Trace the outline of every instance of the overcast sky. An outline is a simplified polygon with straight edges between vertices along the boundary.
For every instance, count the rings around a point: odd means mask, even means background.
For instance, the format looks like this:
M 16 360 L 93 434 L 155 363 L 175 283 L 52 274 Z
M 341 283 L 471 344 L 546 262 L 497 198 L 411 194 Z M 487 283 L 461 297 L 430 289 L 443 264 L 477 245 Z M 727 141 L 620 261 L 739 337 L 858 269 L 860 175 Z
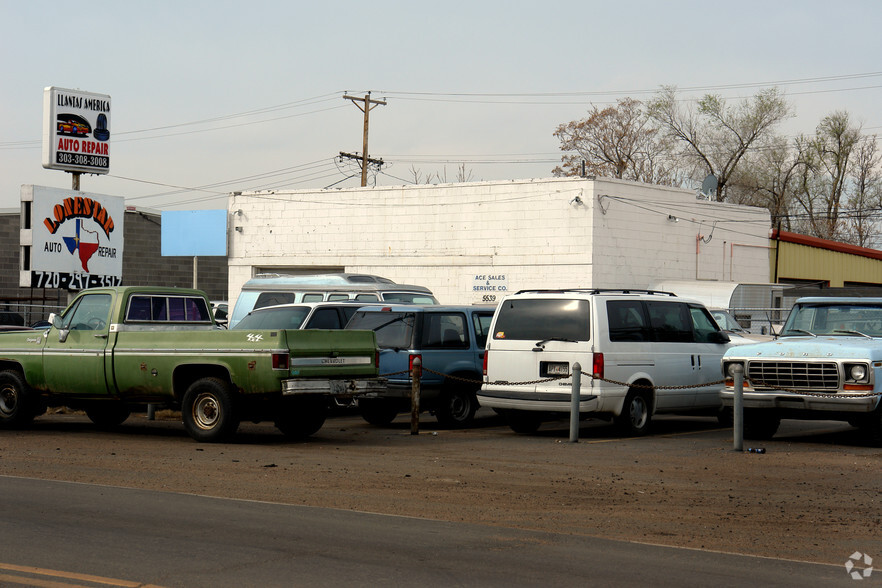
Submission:
M 811 133 L 825 114 L 847 109 L 869 134 L 882 133 L 882 34 L 882 3 L 875 0 L 808 1 L 553 1 L 337 2 L 276 1 L 96 1 L 0 0 L 2 75 L 0 86 L 0 209 L 18 208 L 21 184 L 70 188 L 70 174 L 41 168 L 42 90 L 49 85 L 111 95 L 111 173 L 82 176 L 82 191 L 126 197 L 127 204 L 154 209 L 224 208 L 230 190 L 296 189 L 359 186 L 354 164 L 335 161 L 339 151 L 362 152 L 363 114 L 343 93 L 387 101 L 371 110 L 369 155 L 387 162 L 376 182 L 385 185 L 411 183 L 415 173 L 455 179 L 461 164 L 474 181 L 548 177 L 562 155 L 553 132 L 559 124 L 584 117 L 592 104 L 604 105 L 626 96 L 647 100 L 662 85 L 678 85 L 684 98 L 713 92 L 735 101 L 776 83 L 785 91 L 797 114 L 781 131 L 789 135 Z

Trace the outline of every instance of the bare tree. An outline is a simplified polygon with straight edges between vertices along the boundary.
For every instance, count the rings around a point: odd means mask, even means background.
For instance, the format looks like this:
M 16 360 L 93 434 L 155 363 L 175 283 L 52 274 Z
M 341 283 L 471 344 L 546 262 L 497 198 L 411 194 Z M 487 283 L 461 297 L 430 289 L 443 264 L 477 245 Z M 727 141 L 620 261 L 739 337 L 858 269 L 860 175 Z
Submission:
M 718 180 L 716 201 L 726 201 L 728 182 L 749 149 L 758 145 L 768 138 L 778 124 L 792 113 L 790 107 L 777 88 L 762 90 L 754 96 L 730 106 L 719 95 L 706 95 L 696 103 L 678 101 L 676 86 L 665 86 L 648 105 L 648 113 L 670 139 L 683 146 L 682 155 L 698 163 L 705 173 L 715 174 Z
M 844 230 L 846 241 L 862 247 L 875 247 L 879 245 L 878 239 L 879 229 L 878 223 L 874 219 L 878 217 L 882 204 L 882 173 L 880 173 L 880 163 L 882 156 L 877 149 L 877 136 L 864 137 L 855 150 L 852 168 L 851 191 L 845 204 L 849 211 Z
M 560 149 L 568 153 L 562 157 L 562 164 L 552 171 L 557 176 L 572 176 L 581 175 L 583 161 L 586 174 L 660 184 L 672 184 L 674 180 L 673 166 L 669 157 L 670 149 L 646 114 L 642 102 L 629 98 L 617 100 L 616 107 L 599 108 L 595 106 L 590 110 L 587 118 L 559 125 L 553 135 L 561 141 Z
M 860 128 L 851 124 L 849 114 L 844 111 L 839 111 L 825 117 L 818 126 L 814 137 L 800 136 L 797 140 L 797 147 L 804 165 L 799 187 L 795 196 L 802 209 L 807 213 L 806 224 L 810 234 L 827 239 L 836 239 L 841 237 L 843 227 L 840 222 L 840 210 L 844 202 L 849 185 L 850 162 L 861 135 Z
M 802 162 L 797 151 L 789 144 L 789 140 L 783 137 L 775 137 L 768 140 L 764 148 L 754 150 L 746 154 L 742 164 L 736 167 L 729 179 L 728 200 L 733 203 L 762 207 L 770 211 L 772 226 L 792 230 L 791 216 L 794 200 L 794 193 L 799 184 Z

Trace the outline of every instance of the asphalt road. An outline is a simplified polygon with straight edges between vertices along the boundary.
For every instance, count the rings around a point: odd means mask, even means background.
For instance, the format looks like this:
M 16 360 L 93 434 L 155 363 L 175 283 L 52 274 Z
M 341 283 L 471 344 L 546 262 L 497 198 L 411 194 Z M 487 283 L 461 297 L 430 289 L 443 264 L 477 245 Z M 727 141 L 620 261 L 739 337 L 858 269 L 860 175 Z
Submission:
M 587 537 L 320 508 L 229 499 L 86 484 L 0 476 L 0 494 L 3 498 L 0 532 L 4 544 L 0 558 L 0 585 L 67 586 L 323 586 L 343 584 L 387 586 L 404 585 L 467 586 L 607 585 L 674 586 L 827 586 L 851 582 L 843 567 L 657 546 Z

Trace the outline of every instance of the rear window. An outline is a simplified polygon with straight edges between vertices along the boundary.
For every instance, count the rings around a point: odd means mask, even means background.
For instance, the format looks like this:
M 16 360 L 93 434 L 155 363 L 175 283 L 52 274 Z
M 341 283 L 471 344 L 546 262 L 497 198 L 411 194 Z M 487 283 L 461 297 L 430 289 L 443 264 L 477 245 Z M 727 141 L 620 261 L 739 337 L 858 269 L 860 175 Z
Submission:
M 505 301 L 499 308 L 493 338 L 495 339 L 539 341 L 550 339 L 566 339 L 576 341 L 590 340 L 590 304 L 589 300 L 573 299 L 521 299 L 515 298 Z
M 304 306 L 298 306 L 274 309 L 266 309 L 252 312 L 235 325 L 232 330 L 274 330 L 289 329 L 293 330 L 300 329 L 310 310 L 310 307 Z
M 415 314 L 403 312 L 370 312 L 362 311 L 356 313 L 346 326 L 346 329 L 372 330 L 376 333 L 377 345 L 381 348 L 409 349 L 412 345 L 415 321 Z
M 133 295 L 129 301 L 126 316 L 126 322 L 134 323 L 139 322 L 193 322 L 204 323 L 211 322 L 211 315 L 205 300 L 199 297 L 153 295 Z

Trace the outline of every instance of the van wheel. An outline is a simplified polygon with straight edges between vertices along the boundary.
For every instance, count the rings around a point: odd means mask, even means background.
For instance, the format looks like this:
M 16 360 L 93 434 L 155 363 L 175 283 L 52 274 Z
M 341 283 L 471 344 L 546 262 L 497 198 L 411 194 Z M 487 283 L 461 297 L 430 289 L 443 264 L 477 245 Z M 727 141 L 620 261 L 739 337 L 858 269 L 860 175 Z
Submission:
M 539 428 L 542 421 L 541 416 L 537 413 L 532 411 L 514 410 L 504 410 L 504 415 L 510 428 L 516 433 L 523 434 L 534 434 Z
M 368 399 L 358 399 L 358 408 L 364 420 L 370 424 L 378 426 L 388 426 L 396 417 L 398 413 L 398 409 L 395 404 L 385 399 L 372 398 Z
M 0 428 L 21 428 L 31 423 L 38 412 L 36 408 L 38 404 L 33 392 L 27 384 L 22 374 L 14 370 L 0 371 Z
M 435 416 L 441 426 L 449 428 L 464 428 L 472 424 L 478 404 L 475 392 L 467 386 L 460 385 L 456 386 L 445 386 L 436 402 L 434 409 Z
M 651 412 L 648 392 L 634 390 L 630 390 L 627 395 L 620 415 L 615 418 L 615 423 L 622 432 L 627 435 L 638 436 L 647 434 L 649 430 L 651 419 Z
M 314 398 L 307 398 L 291 399 L 296 401 L 287 402 L 283 404 L 282 415 L 276 418 L 275 425 L 285 436 L 294 439 L 305 439 L 320 430 L 326 419 L 328 411 L 328 405 L 324 397 L 316 397 Z
M 208 377 L 197 380 L 191 385 L 184 394 L 182 405 L 182 420 L 187 433 L 195 440 L 203 442 L 221 442 L 232 436 L 238 427 L 239 422 L 234 413 L 232 392 L 228 383 L 218 378 Z
M 758 440 L 768 440 L 772 438 L 779 428 L 781 419 L 773 410 L 761 409 L 745 409 L 743 421 L 743 435 L 745 439 Z
M 109 401 L 94 404 L 88 407 L 85 411 L 88 417 L 94 424 L 100 428 L 108 428 L 117 426 L 124 422 L 130 415 L 130 410 L 124 404 L 116 402 Z

